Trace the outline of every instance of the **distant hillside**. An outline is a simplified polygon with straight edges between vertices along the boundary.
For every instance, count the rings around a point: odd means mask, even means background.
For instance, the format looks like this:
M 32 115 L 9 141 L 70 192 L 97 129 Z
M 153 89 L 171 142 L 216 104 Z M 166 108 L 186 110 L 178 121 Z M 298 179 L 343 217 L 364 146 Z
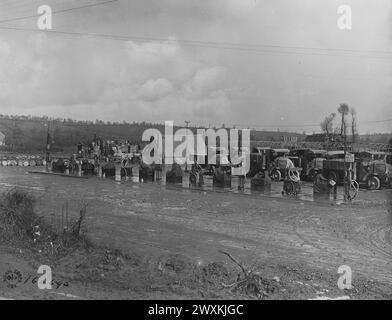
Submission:
M 111 124 L 63 121 L 39 119 L 3 119 L 0 119 L 0 131 L 5 134 L 5 141 L 8 149 L 29 151 L 32 150 L 42 150 L 45 148 L 48 129 L 48 125 L 54 151 L 61 151 L 76 147 L 79 141 L 86 143 L 92 140 L 95 134 L 104 139 L 117 140 L 124 139 L 136 143 L 140 142 L 143 131 L 148 128 L 153 127 L 157 127 L 157 125 L 147 124 Z
M 53 151 L 74 151 L 78 142 L 87 143 L 92 140 L 95 134 L 103 139 L 118 140 L 127 140 L 134 144 L 139 144 L 143 133 L 146 129 L 153 128 L 157 128 L 164 134 L 164 125 L 162 124 L 143 122 L 139 123 L 135 122 L 131 123 L 108 122 L 104 122 L 100 120 L 92 121 L 77 121 L 70 119 L 51 119 L 47 117 L 12 116 L 0 115 L 0 132 L 5 133 L 5 139 L 6 147 L 0 147 L 2 150 L 15 151 L 45 151 L 48 123 L 49 125 Z M 251 130 L 251 141 L 296 141 L 300 142 L 305 140 L 307 136 L 303 134 L 273 131 L 265 131 Z M 392 144 L 392 134 L 372 134 L 359 136 L 361 142 L 370 143 L 375 143 Z M 197 128 L 191 127 L 189 128 L 195 132 Z M 179 128 L 175 126 L 175 130 Z
M 392 133 L 390 134 L 382 134 L 374 133 L 376 134 L 372 134 L 362 135 L 360 137 L 361 141 L 362 141 L 366 143 L 377 143 L 388 144 L 392 146 Z
M 100 120 L 93 121 L 77 121 L 70 119 L 50 119 L 46 117 L 10 116 L 0 115 L 0 131 L 5 134 L 6 149 L 16 151 L 41 151 L 45 149 L 48 125 L 52 140 L 52 147 L 53 151 L 63 151 L 74 150 L 79 141 L 86 143 L 92 140 L 95 134 L 103 139 L 118 140 L 128 140 L 134 144 L 140 143 L 143 132 L 147 129 L 152 128 L 157 128 L 164 134 L 164 126 L 161 124 L 142 122 L 143 123 L 118 123 L 104 122 Z M 287 132 L 257 131 L 252 129 L 251 134 L 251 140 L 262 141 L 282 141 L 294 138 L 301 142 L 305 139 L 305 135 Z M 190 127 L 195 132 L 197 128 Z

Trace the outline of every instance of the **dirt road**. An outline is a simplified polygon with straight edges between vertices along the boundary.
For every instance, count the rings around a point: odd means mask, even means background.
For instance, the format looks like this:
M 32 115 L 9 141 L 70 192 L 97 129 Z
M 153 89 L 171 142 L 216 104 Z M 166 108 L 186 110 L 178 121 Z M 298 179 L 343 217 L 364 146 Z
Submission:
M 340 265 L 349 265 L 355 273 L 387 283 L 392 284 L 392 262 L 391 219 L 385 206 L 335 206 L 285 200 L 246 197 L 239 195 L 215 194 L 161 189 L 154 186 L 139 186 L 123 192 L 125 202 L 113 204 L 112 214 L 98 213 L 99 203 L 90 209 L 95 213 L 90 222 L 97 240 L 123 246 L 133 244 L 185 254 L 196 259 L 204 259 L 215 260 L 224 258 L 217 253 L 219 249 L 227 250 L 240 257 L 245 261 L 254 258 L 264 261 L 275 260 L 282 264 L 301 263 L 335 272 Z
M 88 235 L 96 242 L 106 246 L 124 249 L 135 248 L 154 255 L 179 254 L 186 256 L 197 264 L 204 264 L 214 261 L 219 261 L 229 265 L 228 259 L 218 251 L 227 251 L 248 265 L 258 264 L 270 278 L 289 276 L 299 282 L 315 279 L 328 285 L 330 291 L 335 290 L 339 266 L 346 265 L 352 268 L 354 287 L 358 280 L 357 293 L 362 297 L 378 297 L 387 298 L 392 296 L 392 215 L 390 208 L 391 190 L 383 192 L 384 200 L 372 203 L 359 202 L 348 205 L 339 205 L 273 197 L 196 191 L 165 187 L 154 184 L 117 184 L 112 181 L 95 179 L 86 181 L 71 179 L 64 183 L 64 178 L 33 177 L 25 174 L 24 181 L 18 180 L 19 186 L 33 187 L 34 193 L 41 197 L 37 205 L 38 211 L 49 218 L 60 211 L 63 204 L 68 201 L 71 211 L 76 215 L 81 202 L 88 202 Z M 310 298 L 316 294 L 311 291 L 304 296 L 296 293 L 292 297 Z

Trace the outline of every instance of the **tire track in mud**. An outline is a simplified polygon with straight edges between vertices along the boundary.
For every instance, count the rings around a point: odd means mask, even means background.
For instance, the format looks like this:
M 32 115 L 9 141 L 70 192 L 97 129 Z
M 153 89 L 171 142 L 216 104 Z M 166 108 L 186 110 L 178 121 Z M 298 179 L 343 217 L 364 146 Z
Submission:
M 299 229 L 297 225 L 297 221 L 305 214 L 302 212 L 297 212 L 296 214 L 292 214 L 288 216 L 283 219 L 285 223 L 292 222 L 291 225 L 292 230 L 297 237 L 304 243 L 309 246 L 311 246 L 319 250 L 323 249 L 313 241 L 308 240 L 305 236 L 306 235 L 302 235 L 302 232 L 299 232 Z M 310 215 L 305 218 L 311 219 L 313 215 Z
M 195 238 L 195 242 L 203 242 L 203 234 L 212 232 L 214 238 L 226 239 L 229 237 L 235 240 L 219 240 L 219 245 L 227 246 L 227 242 L 229 241 L 229 247 L 233 247 L 237 243 L 235 247 L 252 250 L 250 247 L 255 247 L 254 254 L 258 253 L 265 257 L 267 251 L 267 256 L 275 258 L 281 256 L 285 256 L 292 262 L 303 262 L 305 258 L 303 254 L 308 257 L 315 252 L 303 245 L 313 246 L 314 241 L 310 242 L 302 237 L 302 244 L 296 240 L 296 232 L 290 231 L 291 227 L 286 223 L 279 221 L 280 217 L 273 221 L 273 225 L 271 225 L 271 220 L 269 225 L 261 226 L 249 221 L 250 216 L 247 221 L 230 218 L 224 215 L 217 218 L 215 214 L 201 216 L 197 215 L 196 217 L 189 214 L 180 213 L 176 210 L 165 214 L 155 212 L 149 214 L 149 217 L 144 216 L 143 212 L 135 213 L 136 216 L 149 220 L 155 223 L 161 219 L 173 226 L 173 221 L 177 226 L 185 225 L 191 228 L 189 232 L 194 232 L 198 234 Z M 244 234 L 236 233 L 234 236 L 229 230 L 234 230 L 241 222 L 241 229 L 248 232 Z M 225 225 L 226 228 L 216 229 L 212 225 Z M 262 216 L 270 221 L 271 217 L 267 214 Z M 298 213 L 291 216 L 298 219 Z M 317 246 L 317 251 L 322 251 L 321 247 Z M 320 268 L 320 264 L 312 264 Z M 329 260 L 324 255 L 323 260 Z M 197 218 L 197 225 L 193 224 Z M 259 236 L 267 234 L 267 236 Z M 271 255 L 271 252 L 275 253 Z
M 360 220 L 358 224 L 353 225 L 353 235 L 357 243 L 371 252 L 375 255 L 376 253 L 384 257 L 389 258 L 392 262 L 392 243 L 391 239 L 392 227 L 392 221 L 388 221 L 388 216 L 386 220 L 383 211 L 380 211 L 376 214 L 372 212 L 368 212 L 363 216 L 363 220 Z
M 194 232 L 196 234 L 194 242 L 203 242 L 203 237 L 209 234 L 217 241 L 214 245 L 222 245 L 226 247 L 248 249 L 255 253 L 258 251 L 264 258 L 266 251 L 268 256 L 273 257 L 272 253 L 280 252 L 285 256 L 289 251 L 291 257 L 294 261 L 301 260 L 295 252 L 303 250 L 296 243 L 297 241 L 292 240 L 293 236 L 287 235 L 288 227 L 284 224 L 275 224 L 272 229 L 270 225 L 257 225 L 250 220 L 254 215 L 247 216 L 247 220 L 239 220 L 236 218 L 230 218 L 226 215 L 219 214 L 218 216 L 211 211 L 202 215 L 190 213 L 187 207 L 188 214 L 177 210 L 173 210 L 169 212 L 149 212 L 149 210 L 140 210 L 133 211 L 128 217 L 133 216 L 155 224 L 165 220 L 165 224 L 170 224 L 169 228 L 177 228 L 185 225 L 189 230 L 190 233 Z M 121 223 L 114 223 L 113 220 L 105 216 L 98 220 L 106 219 L 107 223 L 119 226 Z M 157 246 L 156 244 L 160 240 L 154 240 L 145 244 L 152 246 Z M 284 235 L 284 239 L 277 240 L 274 234 L 279 234 Z M 174 236 L 166 235 L 164 241 L 170 242 L 169 238 Z M 126 209 L 126 205 L 117 203 L 117 205 Z M 166 227 L 162 226 L 162 233 L 167 232 Z M 126 229 L 124 232 L 131 236 L 131 231 Z M 127 215 L 121 215 L 117 217 L 126 218 Z M 238 231 L 239 222 L 241 231 Z M 266 219 L 270 220 L 271 216 Z M 132 223 L 130 220 L 130 227 Z
M 120 231 L 117 227 L 122 227 L 132 241 L 141 245 L 153 247 L 170 252 L 170 240 L 164 245 L 156 238 L 145 238 L 138 232 L 132 235 L 132 230 L 138 231 L 137 219 L 130 231 L 125 231 L 126 226 L 121 225 L 124 220 L 112 218 L 123 212 L 123 217 L 127 216 L 126 211 L 134 210 L 134 216 L 139 216 L 156 224 L 163 220 L 170 227 L 158 228 L 158 232 L 167 233 L 162 237 L 168 237 L 170 231 L 184 227 L 194 234 L 193 241 L 202 245 L 207 231 L 216 239 L 233 239 L 233 243 L 257 244 L 258 252 L 272 250 L 271 257 L 276 257 L 287 263 L 302 261 L 311 264 L 317 263 L 316 259 L 321 257 L 323 261 L 319 267 L 325 268 L 332 265 L 336 259 L 336 253 L 341 252 L 358 265 L 367 275 L 372 276 L 372 268 L 377 269 L 377 275 L 385 276 L 388 272 L 375 264 L 382 262 L 383 266 L 391 258 L 391 230 L 382 225 L 381 216 L 373 217 L 374 205 L 381 203 L 373 201 L 373 194 L 362 193 L 366 199 L 362 206 L 331 206 L 329 210 L 327 205 L 304 201 L 304 205 L 301 200 L 261 196 L 245 196 L 229 193 L 210 193 L 206 196 L 199 192 L 182 191 L 163 189 L 151 184 L 135 185 L 115 184 L 111 181 L 92 180 L 82 181 L 73 181 L 71 185 L 63 185 L 61 178 L 52 179 L 39 177 L 33 185 L 47 184 L 53 192 L 60 190 L 60 198 L 78 198 L 99 199 L 102 195 L 109 198 L 106 204 L 111 204 L 115 207 L 100 208 L 97 204 L 98 215 L 93 214 L 92 218 L 109 227 L 103 227 L 99 232 Z M 208 203 L 198 209 L 197 204 L 188 206 L 185 212 L 180 210 L 161 211 L 163 206 L 182 206 L 190 197 L 194 200 Z M 358 210 L 358 218 L 354 215 L 345 215 L 348 225 L 343 227 L 337 219 L 348 210 Z M 129 199 L 143 200 L 152 203 L 152 208 L 142 207 L 134 208 Z M 224 213 L 224 208 L 217 206 L 220 202 L 231 201 L 235 204 L 235 212 L 231 210 L 229 214 Z M 314 225 L 311 219 L 320 219 L 321 224 Z M 385 196 L 381 193 L 373 193 L 380 199 Z M 23 173 L 23 183 L 30 187 Z M 347 234 L 347 241 L 342 242 Z M 218 243 L 211 243 L 217 248 Z M 312 246 L 317 252 L 307 247 Z M 377 256 L 373 256 L 372 251 L 376 252 Z M 132 218 L 128 223 L 132 226 Z M 12 184 L 16 182 L 12 177 Z M 164 198 L 169 198 L 166 203 Z M 306 245 L 301 247 L 301 242 Z M 187 246 L 191 245 L 189 240 Z M 317 242 L 321 239 L 322 243 Z
M 391 258 L 392 260 L 392 245 L 391 240 L 392 226 L 384 226 L 380 227 L 369 235 L 369 240 L 373 248 Z
M 118 196 L 113 195 L 105 196 L 103 201 L 117 208 L 111 213 L 115 215 L 121 211 L 125 212 L 120 216 L 138 216 L 155 222 L 162 221 L 179 226 L 184 225 L 190 227 L 190 232 L 194 231 L 201 235 L 198 231 L 213 232 L 226 238 L 229 234 L 234 236 L 233 240 L 239 244 L 252 242 L 257 246 L 259 252 L 267 251 L 272 252 L 271 257 L 286 256 L 287 262 L 307 261 L 311 265 L 323 266 L 334 265 L 330 258 L 336 259 L 334 252 L 343 252 L 346 257 L 353 261 L 371 258 L 367 254 L 363 254 L 358 250 L 351 254 L 329 230 L 340 227 L 336 225 L 331 227 L 330 222 L 346 209 L 339 206 L 331 206 L 332 211 L 335 207 L 338 211 L 320 221 L 326 225 L 326 231 L 312 226 L 310 221 L 314 219 L 320 219 L 320 214 L 311 213 L 319 208 L 316 204 L 311 203 L 285 202 L 284 204 L 277 200 L 273 204 L 267 199 L 254 199 L 248 198 L 245 209 L 241 211 L 239 207 L 241 200 L 230 201 L 236 203 L 236 207 L 230 209 L 229 213 L 225 212 L 225 206 L 223 205 L 228 198 L 221 195 L 216 198 L 211 196 L 200 198 L 200 193 L 189 200 L 189 195 L 181 195 L 173 200 L 167 192 L 163 197 L 153 198 L 151 194 L 142 192 L 132 193 L 133 198 L 130 202 L 128 192 L 124 191 L 124 198 L 119 201 Z M 133 242 L 141 245 L 158 248 L 167 252 L 174 252 L 167 246 L 162 246 L 160 242 L 155 240 L 150 241 L 140 238 L 133 238 Z M 360 241 L 363 237 L 354 235 L 349 245 L 355 247 L 355 243 L 367 251 L 372 249 L 368 243 Z M 188 199 L 182 210 L 175 210 L 178 204 L 184 205 L 185 199 Z M 326 244 L 324 248 L 318 244 L 317 239 L 323 240 Z M 368 272 L 368 267 L 362 265 L 361 269 Z M 126 213 L 129 209 L 133 209 L 130 215 Z M 267 201 L 269 203 L 265 209 L 263 205 Z M 324 263 L 317 263 L 317 258 Z M 386 274 L 381 269 L 378 273 Z M 164 206 L 168 210 L 162 212 Z M 378 252 L 384 256 L 386 252 Z M 209 203 L 207 207 L 202 203 Z M 114 221 L 109 218 L 108 223 Z M 195 241 L 200 241 L 196 236 Z M 313 247 L 317 252 L 308 247 Z M 366 213 L 364 219 L 368 218 Z
M 115 225 L 119 238 L 127 239 L 132 243 L 137 244 L 141 247 L 146 246 L 163 250 L 168 253 L 182 253 L 189 256 L 194 257 L 208 258 L 213 260 L 220 256 L 216 254 L 219 248 L 224 247 L 232 249 L 234 254 L 246 261 L 252 256 L 260 254 L 260 258 L 265 259 L 273 258 L 280 261 L 279 257 L 285 257 L 281 262 L 289 265 L 306 262 L 309 267 L 314 267 L 332 270 L 339 265 L 339 259 L 333 253 L 344 247 L 344 244 L 339 243 L 339 239 L 330 238 L 328 232 L 321 237 L 328 237 L 327 247 L 318 251 L 314 257 L 313 252 L 305 248 L 300 249 L 279 244 L 268 244 L 264 242 L 266 240 L 256 239 L 253 237 L 241 238 L 237 235 L 229 235 L 224 229 L 217 233 L 204 228 L 188 229 L 188 225 L 181 229 L 181 224 L 176 224 L 165 222 L 165 225 L 159 225 L 159 220 L 153 220 L 150 222 L 156 224 L 154 228 L 157 233 L 148 238 L 140 234 L 144 228 L 138 222 L 134 223 L 137 229 L 135 233 L 125 225 L 120 223 L 115 223 L 107 217 L 108 221 Z M 360 254 L 361 250 L 358 249 L 350 255 L 346 252 L 346 258 L 353 262 L 355 267 L 354 271 L 366 276 L 370 276 L 389 283 L 391 282 L 391 278 L 384 268 L 372 266 L 366 263 L 372 258 L 366 254 Z M 253 244 L 257 245 L 257 249 L 252 249 L 249 240 Z M 171 232 L 179 230 L 179 234 L 174 234 Z M 148 226 L 149 221 L 145 221 L 145 226 Z M 292 215 L 291 219 L 299 216 L 297 215 Z M 373 263 L 382 262 L 376 259 Z M 237 243 L 241 246 L 232 246 Z M 281 231 L 286 231 L 285 227 Z
M 345 226 L 336 234 L 342 233 L 347 240 L 353 243 L 356 247 L 361 246 L 349 255 L 347 250 L 343 258 L 348 258 L 356 263 L 356 267 L 362 266 L 358 269 L 368 273 L 376 270 L 372 270 L 362 262 L 373 258 L 371 252 L 374 256 L 377 252 L 376 262 L 389 265 L 385 258 L 392 258 L 392 251 L 391 240 L 392 226 L 387 226 L 375 227 L 371 224 L 367 224 L 366 230 L 356 231 L 353 227 L 352 232 L 348 232 L 351 226 Z M 342 246 L 338 237 L 335 239 L 329 234 L 318 228 L 312 228 L 313 235 L 308 235 L 303 233 L 303 227 L 299 226 L 297 222 L 303 219 L 313 220 L 321 217 L 313 214 L 308 216 L 303 213 L 298 214 L 293 214 L 285 218 L 286 223 L 291 221 L 293 230 L 298 236 L 302 240 L 306 243 L 316 248 L 323 249 L 315 243 L 314 239 L 324 239 L 327 235 L 328 245 L 325 249 L 332 252 L 338 252 Z M 377 273 L 384 280 L 391 282 L 392 274 L 389 269 L 382 267 L 377 264 Z M 340 224 L 333 226 L 327 220 L 323 225 L 330 229 L 339 229 Z M 365 218 L 370 219 L 379 224 L 382 223 L 381 217 L 376 218 L 373 214 Z M 351 222 L 355 228 L 359 221 L 353 220 Z M 333 215 L 329 219 L 334 219 L 337 217 Z M 364 233 L 366 236 L 364 240 Z
M 239 225 L 238 219 L 229 218 L 228 215 L 223 215 L 218 218 L 213 211 L 208 211 L 209 214 L 202 215 L 198 214 L 191 216 L 179 211 L 198 211 L 194 208 L 185 207 L 180 210 L 170 210 L 170 207 L 166 207 L 170 213 L 155 212 L 153 213 L 149 212 L 148 216 L 154 220 L 158 218 L 171 223 L 182 224 L 188 224 L 196 221 L 201 230 L 206 230 L 206 225 L 209 231 L 219 232 L 220 231 L 212 227 L 216 225 L 225 225 L 233 230 L 242 228 L 247 229 L 251 228 L 255 232 L 259 234 L 270 234 L 269 239 L 273 240 L 272 232 L 269 229 L 272 225 L 260 226 L 246 220 L 241 220 Z M 287 233 L 288 229 L 291 229 L 292 233 L 305 244 L 313 247 L 320 251 L 324 249 L 318 244 L 318 240 L 325 238 L 328 234 L 319 232 L 309 237 L 303 232 L 303 228 L 299 227 L 297 220 L 308 220 L 321 219 L 318 215 L 311 214 L 307 215 L 300 212 L 297 212 L 282 219 L 286 223 L 281 227 L 282 224 L 277 221 L 271 221 L 274 223 L 273 230 L 278 233 Z M 137 216 L 146 217 L 145 212 L 142 211 L 133 213 Z M 269 213 L 261 215 L 264 219 L 270 220 Z M 127 207 L 127 204 L 121 204 L 122 207 Z M 311 231 L 316 232 L 316 227 Z M 264 238 L 256 237 L 260 240 Z M 211 217 L 214 219 L 212 224 Z M 291 238 L 289 234 L 287 238 Z M 329 239 L 329 241 L 334 239 Z

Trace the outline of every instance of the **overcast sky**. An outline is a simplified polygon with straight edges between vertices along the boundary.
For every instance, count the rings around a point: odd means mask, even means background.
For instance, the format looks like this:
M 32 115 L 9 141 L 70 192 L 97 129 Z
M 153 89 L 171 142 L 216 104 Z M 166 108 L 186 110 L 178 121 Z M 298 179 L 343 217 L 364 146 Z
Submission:
M 98 118 L 113 121 L 137 121 L 190 120 L 194 123 L 210 124 L 236 124 L 272 130 L 319 131 L 318 124 L 324 116 L 336 110 L 340 103 L 345 102 L 357 109 L 360 132 L 391 132 L 391 122 L 371 122 L 392 118 L 392 52 L 392 23 L 392 2 L 388 0 L 141 0 L 120 0 L 105 5 L 60 13 L 53 16 L 53 30 L 130 36 L 133 40 L 122 41 L 61 34 L 0 29 L 0 113 L 42 115 L 94 120 Z M 40 4 L 49 4 L 54 11 L 99 2 L 103 0 L 0 0 L 0 20 L 35 15 Z M 342 31 L 337 28 L 337 7 L 343 4 L 351 5 L 353 12 L 353 29 Z M 0 23 L 0 26 L 37 29 L 37 18 Z M 215 43 L 236 43 L 238 49 L 225 49 Z M 198 46 L 187 45 L 181 40 L 200 41 Z M 142 37 L 147 41 L 136 41 L 135 37 Z M 314 49 L 296 49 L 291 47 L 302 47 Z

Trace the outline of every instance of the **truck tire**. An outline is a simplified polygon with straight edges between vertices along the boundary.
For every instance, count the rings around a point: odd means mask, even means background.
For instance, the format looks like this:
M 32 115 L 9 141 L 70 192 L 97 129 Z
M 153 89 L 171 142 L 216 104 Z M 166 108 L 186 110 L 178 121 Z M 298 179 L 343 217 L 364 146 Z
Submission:
M 190 182 L 192 185 L 196 185 L 197 179 L 196 175 L 195 173 L 191 171 L 190 174 Z
M 282 173 L 278 170 L 276 169 L 272 171 L 271 174 L 271 179 L 274 181 L 280 181 L 282 177 L 281 174 Z
M 309 173 L 307 178 L 308 178 L 309 181 L 314 182 L 316 177 L 318 173 L 316 170 L 312 169 L 311 169 Z
M 288 195 L 293 195 L 295 190 L 294 183 L 291 181 L 284 181 L 283 186 L 283 190 L 284 192 L 282 193 L 286 193 Z
M 370 176 L 367 181 L 367 185 L 370 190 L 379 190 L 381 186 L 381 184 L 380 179 L 376 176 Z

